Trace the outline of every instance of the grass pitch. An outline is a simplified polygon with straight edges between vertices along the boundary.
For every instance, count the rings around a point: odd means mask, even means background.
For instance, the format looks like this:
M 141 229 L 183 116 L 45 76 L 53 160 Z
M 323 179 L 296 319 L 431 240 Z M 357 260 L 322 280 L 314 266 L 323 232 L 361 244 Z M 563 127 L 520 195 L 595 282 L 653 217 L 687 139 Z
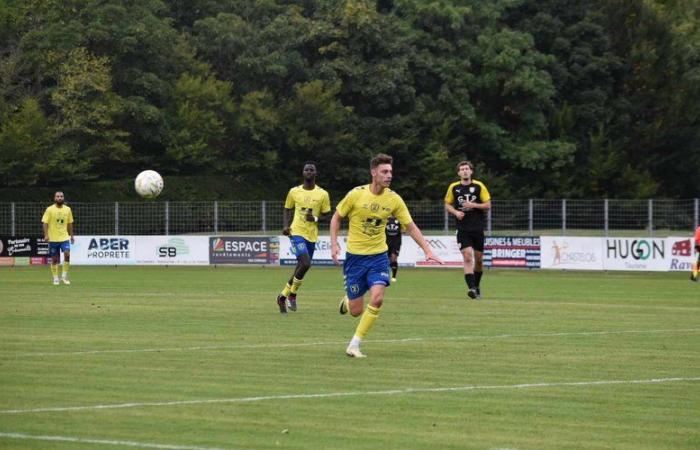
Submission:
M 0 449 L 115 449 L 129 447 L 179 449 L 601 449 L 700 449 L 700 286 L 687 281 L 687 274 L 601 273 L 491 270 L 484 275 L 482 301 L 467 301 L 460 270 L 400 269 L 398 282 L 390 288 L 379 319 L 362 347 L 368 358 L 354 361 L 343 353 L 357 321 L 336 312 L 343 279 L 339 268 L 311 268 L 299 295 L 299 312 L 279 315 L 274 298 L 291 272 L 291 268 L 127 268 L 73 267 L 71 286 L 52 286 L 48 268 L 0 269 Z

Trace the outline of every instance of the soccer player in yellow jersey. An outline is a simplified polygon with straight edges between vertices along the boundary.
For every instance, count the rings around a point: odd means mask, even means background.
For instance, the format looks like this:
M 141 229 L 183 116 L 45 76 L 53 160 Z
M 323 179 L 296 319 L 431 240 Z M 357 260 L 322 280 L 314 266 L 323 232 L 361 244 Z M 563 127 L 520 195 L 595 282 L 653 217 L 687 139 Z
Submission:
M 315 184 L 317 171 L 315 162 L 305 162 L 303 169 L 303 184 L 290 189 L 285 202 L 283 217 L 283 234 L 290 237 L 292 250 L 298 260 L 293 274 L 277 298 L 277 303 L 281 313 L 287 313 L 287 309 L 293 311 L 297 310 L 296 296 L 305 275 L 310 267 L 313 256 L 318 235 L 318 222 L 320 218 L 330 212 L 330 201 L 328 192 Z M 293 219 L 290 227 L 290 219 L 293 215 Z
M 54 194 L 54 204 L 48 207 L 45 211 L 42 218 L 42 222 L 44 238 L 49 244 L 49 254 L 51 258 L 51 270 L 53 277 L 53 285 L 59 285 L 58 270 L 58 264 L 60 261 L 60 253 L 63 252 L 64 256 L 64 260 L 61 279 L 65 285 L 69 285 L 68 273 L 70 262 L 70 244 L 74 242 L 73 221 L 74 223 L 72 212 L 70 207 L 64 204 L 64 196 L 63 192 L 59 191 Z
M 454 182 L 449 185 L 444 200 L 445 210 L 456 217 L 457 225 L 457 238 L 463 258 L 464 276 L 468 289 L 467 296 L 472 299 L 481 298 L 480 282 L 483 274 L 483 255 L 485 239 L 484 233 L 485 223 L 485 211 L 491 208 L 491 196 L 485 185 L 480 181 L 472 179 L 474 168 L 472 163 L 468 161 L 461 161 L 457 166 L 457 171 L 460 181 Z
M 360 348 L 361 341 L 377 319 L 383 302 L 386 287 L 390 285 L 389 264 L 385 231 L 386 221 L 393 216 L 404 226 L 407 233 L 412 237 L 425 253 L 426 259 L 442 263 L 441 259 L 434 255 L 419 229 L 414 223 L 404 202 L 398 194 L 389 189 L 392 178 L 392 157 L 384 154 L 378 154 L 370 161 L 371 183 L 352 189 L 338 205 L 331 221 L 330 230 L 333 261 L 338 265 L 340 249 L 337 239 L 342 219 L 347 217 L 349 221 L 346 258 L 343 267 L 346 294 L 340 304 L 340 313 L 345 314 L 349 311 L 353 317 L 362 316 L 354 334 L 346 350 L 347 356 L 359 358 L 365 357 Z M 370 291 L 370 302 L 363 314 L 364 294 Z

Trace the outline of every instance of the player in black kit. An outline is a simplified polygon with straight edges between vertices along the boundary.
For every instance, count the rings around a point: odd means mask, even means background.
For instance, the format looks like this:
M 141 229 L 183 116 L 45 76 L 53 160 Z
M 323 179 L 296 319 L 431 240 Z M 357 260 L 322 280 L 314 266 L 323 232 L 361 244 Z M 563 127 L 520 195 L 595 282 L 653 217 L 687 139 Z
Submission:
M 487 188 L 482 182 L 472 179 L 474 170 L 472 162 L 462 161 L 457 166 L 458 173 L 460 180 L 449 185 L 444 199 L 446 211 L 455 216 L 457 225 L 457 238 L 463 258 L 465 279 L 468 289 L 467 296 L 473 300 L 481 297 L 480 283 L 483 272 L 483 257 L 484 245 L 485 213 L 491 206 L 491 198 Z
M 391 282 L 396 282 L 396 276 L 398 268 L 398 257 L 400 250 L 402 241 L 401 230 L 401 226 L 398 220 L 394 217 L 390 217 L 387 221 L 385 230 L 386 236 L 386 240 L 388 247 L 388 253 L 392 275 Z

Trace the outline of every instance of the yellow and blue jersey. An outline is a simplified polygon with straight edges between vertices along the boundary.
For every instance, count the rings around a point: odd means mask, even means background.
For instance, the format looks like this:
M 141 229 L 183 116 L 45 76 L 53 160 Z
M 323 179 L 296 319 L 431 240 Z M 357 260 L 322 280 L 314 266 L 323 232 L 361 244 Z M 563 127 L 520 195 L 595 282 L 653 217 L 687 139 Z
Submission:
M 310 210 L 313 216 L 319 217 L 321 213 L 327 213 L 331 211 L 329 193 L 317 185 L 311 190 L 304 189 L 303 184 L 290 189 L 286 198 L 284 207 L 287 209 L 295 209 L 294 216 L 290 229 L 292 236 L 300 236 L 310 242 L 316 242 L 318 238 L 318 226 L 316 222 L 311 222 L 306 220 L 307 214 Z
M 55 204 L 46 209 L 41 222 L 48 225 L 48 238 L 49 242 L 61 242 L 69 240 L 70 238 L 67 228 L 67 225 L 73 223 L 73 217 L 71 208 L 65 205 L 60 208 Z
M 413 222 L 407 207 L 401 197 L 391 189 L 385 188 L 381 194 L 376 195 L 371 192 L 370 185 L 358 186 L 350 191 L 338 205 L 336 209 L 340 216 L 349 218 L 349 228 L 347 244 L 347 252 L 357 255 L 373 255 L 387 251 L 385 228 L 387 220 L 393 215 L 404 227 Z

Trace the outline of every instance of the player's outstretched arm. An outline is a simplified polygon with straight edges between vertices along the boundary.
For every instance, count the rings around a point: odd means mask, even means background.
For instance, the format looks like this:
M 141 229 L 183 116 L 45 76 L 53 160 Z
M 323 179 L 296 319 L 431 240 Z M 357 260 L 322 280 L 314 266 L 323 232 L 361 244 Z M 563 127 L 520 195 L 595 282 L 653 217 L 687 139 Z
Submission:
M 415 223 L 411 222 L 406 227 L 406 231 L 414 240 L 421 248 L 424 252 L 426 257 L 426 261 L 434 261 L 440 264 L 444 264 L 443 260 L 435 255 L 423 236 L 421 231 Z
M 330 233 L 331 245 L 332 259 L 335 265 L 339 265 L 339 258 L 340 248 L 338 244 L 337 239 L 340 229 L 341 222 L 343 217 L 336 211 L 333 216 L 330 223 Z

